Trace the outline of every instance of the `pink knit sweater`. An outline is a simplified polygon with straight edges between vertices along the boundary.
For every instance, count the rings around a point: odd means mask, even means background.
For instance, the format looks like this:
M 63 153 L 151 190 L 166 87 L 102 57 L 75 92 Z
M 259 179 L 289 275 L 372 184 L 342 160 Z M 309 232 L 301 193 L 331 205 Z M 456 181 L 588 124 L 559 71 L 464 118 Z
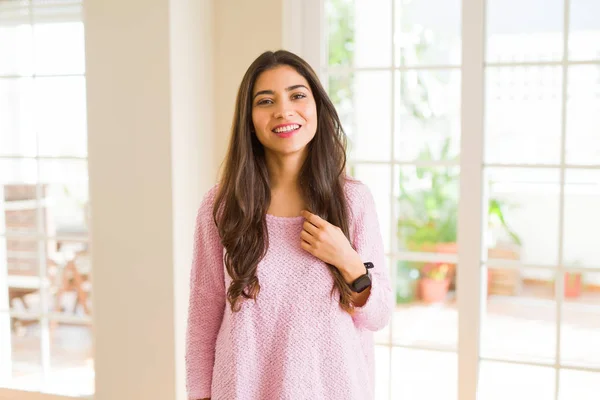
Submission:
M 357 181 L 350 181 L 345 185 L 350 211 L 350 239 L 364 262 L 371 261 L 376 266 L 372 270 L 372 288 L 367 303 L 351 316 L 340 308 L 338 297 L 331 295 L 333 279 L 326 265 L 300 247 L 303 217 L 279 217 L 267 215 L 270 246 L 257 271 L 261 289 L 257 301 L 244 300 L 240 311 L 233 314 L 226 300 L 226 290 L 231 280 L 224 268 L 223 251 L 212 215 L 216 186 L 205 196 L 198 213 L 191 281 L 186 357 L 188 399 L 211 398 L 215 400 L 328 399 L 372 399 L 374 395 L 374 355 L 373 332 L 383 328 L 388 322 L 392 311 L 393 299 L 387 266 L 384 261 L 383 244 L 372 195 L 365 185 Z

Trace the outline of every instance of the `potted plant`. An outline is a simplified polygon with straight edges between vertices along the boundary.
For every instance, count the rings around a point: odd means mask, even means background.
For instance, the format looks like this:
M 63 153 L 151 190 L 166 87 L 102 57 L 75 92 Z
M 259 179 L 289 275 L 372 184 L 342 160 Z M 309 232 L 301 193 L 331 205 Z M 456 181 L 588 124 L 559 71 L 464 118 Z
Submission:
M 458 196 L 459 172 L 452 168 L 442 168 L 435 166 L 419 166 L 414 169 L 414 174 L 409 175 L 400 170 L 399 177 L 399 206 L 398 232 L 399 238 L 409 251 L 444 253 L 457 253 Z M 455 282 L 455 265 L 450 263 L 435 264 L 413 263 L 403 263 L 418 270 L 422 279 L 432 279 L 442 282 L 447 281 L 449 285 L 439 284 L 440 288 L 453 289 Z M 514 244 L 521 245 L 521 239 L 509 228 L 504 217 L 504 204 L 500 199 L 490 198 L 488 206 L 488 214 L 490 223 L 500 226 Z M 446 139 L 442 146 L 439 154 L 435 158 L 430 148 L 426 147 L 419 155 L 418 160 L 422 161 L 443 160 L 450 160 L 450 139 Z
M 564 298 L 577 298 L 581 295 L 582 287 L 582 274 L 577 272 L 565 272 L 564 277 Z
M 436 303 L 444 301 L 448 292 L 450 281 L 448 275 L 450 268 L 449 264 L 445 263 L 433 263 L 429 264 L 426 264 L 421 270 L 422 275 L 419 281 L 419 292 L 421 300 L 427 303 Z

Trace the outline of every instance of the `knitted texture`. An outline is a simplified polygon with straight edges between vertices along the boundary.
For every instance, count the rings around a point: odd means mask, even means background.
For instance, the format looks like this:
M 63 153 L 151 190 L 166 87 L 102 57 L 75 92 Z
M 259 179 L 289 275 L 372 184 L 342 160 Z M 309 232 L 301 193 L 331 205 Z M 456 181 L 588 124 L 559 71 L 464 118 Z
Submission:
M 300 245 L 303 217 L 279 217 L 267 215 L 269 248 L 257 271 L 261 289 L 256 301 L 243 299 L 240 312 L 232 312 L 226 299 L 226 289 L 231 281 L 224 267 L 223 256 L 224 252 L 212 215 L 216 186 L 208 192 L 200 206 L 196 222 L 195 243 L 191 276 L 186 355 L 187 387 L 189 399 L 211 398 L 215 400 L 310 399 L 372 399 L 374 395 L 374 355 L 373 332 L 383 328 L 389 321 L 394 305 L 388 270 L 384 258 L 383 243 L 372 195 L 364 184 L 350 179 L 345 186 L 350 212 L 350 237 L 363 262 L 373 261 L 371 292 L 366 304 L 351 315 L 339 308 L 339 296 L 332 296 L 333 279 L 325 263 L 303 250 Z

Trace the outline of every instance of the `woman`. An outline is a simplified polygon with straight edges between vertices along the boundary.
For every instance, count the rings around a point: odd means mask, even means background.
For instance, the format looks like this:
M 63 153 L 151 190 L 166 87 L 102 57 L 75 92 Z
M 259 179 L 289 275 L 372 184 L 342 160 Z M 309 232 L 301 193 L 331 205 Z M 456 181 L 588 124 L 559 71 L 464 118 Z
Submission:
M 238 92 L 230 144 L 221 181 L 205 196 L 198 213 L 191 281 L 186 357 L 188 395 L 190 399 L 372 399 L 374 391 L 374 348 L 372 334 L 387 325 L 392 309 L 392 295 L 373 198 L 365 185 L 345 175 L 345 136 L 335 109 L 311 67 L 296 55 L 285 51 L 260 54 L 246 72 Z

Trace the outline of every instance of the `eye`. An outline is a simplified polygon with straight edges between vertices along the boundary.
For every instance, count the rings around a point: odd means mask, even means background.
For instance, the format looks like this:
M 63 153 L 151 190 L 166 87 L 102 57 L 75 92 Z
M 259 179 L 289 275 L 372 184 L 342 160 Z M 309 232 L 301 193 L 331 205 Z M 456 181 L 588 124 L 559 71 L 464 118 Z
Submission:
M 302 93 L 297 93 L 293 95 L 292 94 L 292 99 L 295 100 L 305 98 L 307 97 L 306 94 Z
M 272 100 L 268 98 L 266 98 L 259 100 L 257 103 L 257 105 L 264 105 L 273 104 L 273 102 Z

